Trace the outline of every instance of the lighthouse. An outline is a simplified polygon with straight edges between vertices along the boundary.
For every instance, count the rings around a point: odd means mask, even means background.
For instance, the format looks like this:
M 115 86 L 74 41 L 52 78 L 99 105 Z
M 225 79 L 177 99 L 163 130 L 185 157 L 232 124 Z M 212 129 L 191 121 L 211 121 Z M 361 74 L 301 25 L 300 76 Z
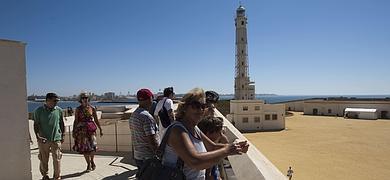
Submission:
M 248 69 L 249 68 L 248 59 L 248 53 L 247 30 L 247 18 L 245 14 L 245 9 L 241 4 L 236 11 L 235 23 L 236 31 L 236 41 L 235 45 L 236 49 L 235 56 L 235 100 L 251 100 L 255 99 L 255 87 L 254 82 L 250 81 Z

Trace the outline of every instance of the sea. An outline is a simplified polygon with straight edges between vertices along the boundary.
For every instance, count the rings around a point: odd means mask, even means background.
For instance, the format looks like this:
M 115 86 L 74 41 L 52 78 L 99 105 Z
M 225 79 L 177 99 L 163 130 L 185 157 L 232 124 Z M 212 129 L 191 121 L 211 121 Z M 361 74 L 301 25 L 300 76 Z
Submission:
M 350 97 L 360 98 L 386 98 L 386 97 L 390 98 L 390 95 L 256 95 L 256 99 L 262 100 L 266 101 L 264 102 L 270 104 L 285 102 L 287 101 L 300 100 L 314 98 L 340 97 L 345 97 L 352 98 Z M 131 101 L 123 103 L 107 103 L 95 102 L 91 102 L 91 105 L 96 106 L 102 106 L 123 105 L 128 105 L 137 104 L 136 100 L 132 101 Z M 76 101 L 59 101 L 57 105 L 62 108 L 64 108 L 64 109 L 69 107 L 74 108 L 79 107 L 80 103 Z M 45 102 L 40 102 L 28 101 L 28 112 L 30 112 L 34 111 L 37 107 L 41 106 Z M 234 95 L 220 95 L 220 100 L 230 100 L 234 98 Z

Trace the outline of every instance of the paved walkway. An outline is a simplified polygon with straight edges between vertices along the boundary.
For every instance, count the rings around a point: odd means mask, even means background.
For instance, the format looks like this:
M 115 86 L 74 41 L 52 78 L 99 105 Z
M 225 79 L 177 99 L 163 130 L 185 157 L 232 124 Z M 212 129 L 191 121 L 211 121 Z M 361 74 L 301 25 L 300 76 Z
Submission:
M 61 164 L 61 175 L 62 179 L 71 179 L 94 180 L 98 179 L 109 180 L 120 180 L 135 179 L 135 174 L 137 169 L 132 159 L 130 154 L 122 153 L 100 153 L 95 156 L 95 162 L 97 167 L 95 171 L 89 172 L 85 172 L 86 164 L 83 156 L 79 154 L 76 154 L 64 151 Z M 39 171 L 39 167 L 38 150 L 31 150 L 32 174 L 33 180 L 37 180 L 42 178 Z M 53 172 L 53 168 L 51 159 L 50 157 L 49 164 L 49 176 L 52 177 Z

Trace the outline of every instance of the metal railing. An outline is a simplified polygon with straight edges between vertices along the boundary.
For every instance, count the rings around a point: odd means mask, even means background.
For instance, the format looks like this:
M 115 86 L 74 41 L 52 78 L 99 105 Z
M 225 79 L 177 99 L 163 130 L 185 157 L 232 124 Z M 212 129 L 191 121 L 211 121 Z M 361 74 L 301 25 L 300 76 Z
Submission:
M 132 151 L 131 135 L 130 132 L 127 121 L 124 124 L 124 121 L 117 120 L 113 120 L 112 124 L 106 125 L 102 125 L 103 135 L 101 138 L 99 135 L 99 130 L 97 130 L 96 134 L 97 146 L 100 150 L 98 151 L 113 152 L 128 152 Z M 63 148 L 64 147 L 68 147 L 63 150 L 67 150 L 72 151 L 73 149 L 72 148 L 74 144 L 74 140 L 72 130 L 73 130 L 72 125 L 67 125 L 66 128 L 67 132 L 65 134 L 65 140 Z

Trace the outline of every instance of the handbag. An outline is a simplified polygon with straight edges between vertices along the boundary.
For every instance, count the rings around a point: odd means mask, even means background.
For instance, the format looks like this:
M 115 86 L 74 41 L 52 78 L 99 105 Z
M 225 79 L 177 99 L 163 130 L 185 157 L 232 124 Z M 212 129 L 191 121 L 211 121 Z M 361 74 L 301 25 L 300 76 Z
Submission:
M 79 108 L 82 114 L 82 118 L 85 123 L 86 124 L 82 123 L 82 124 L 86 129 L 88 133 L 92 133 L 96 132 L 97 127 L 94 121 L 93 122 L 93 117 L 91 113 L 86 109 L 82 109 L 82 107 L 81 106 L 77 107 Z M 95 113 L 95 110 L 92 106 L 93 113 Z
M 138 178 L 140 180 L 185 180 L 186 178 L 183 172 L 183 169 L 184 163 L 179 156 L 176 163 L 176 167 L 172 167 L 166 166 L 162 164 L 162 159 L 168 139 L 170 133 L 172 128 L 175 125 L 171 125 L 167 130 L 155 155 L 153 158 L 145 160 L 142 167 L 140 168 L 138 174 L 137 172 Z
M 94 123 L 96 122 L 91 121 L 87 121 L 86 123 L 87 131 L 90 132 L 95 132 L 97 128 L 96 124 Z

